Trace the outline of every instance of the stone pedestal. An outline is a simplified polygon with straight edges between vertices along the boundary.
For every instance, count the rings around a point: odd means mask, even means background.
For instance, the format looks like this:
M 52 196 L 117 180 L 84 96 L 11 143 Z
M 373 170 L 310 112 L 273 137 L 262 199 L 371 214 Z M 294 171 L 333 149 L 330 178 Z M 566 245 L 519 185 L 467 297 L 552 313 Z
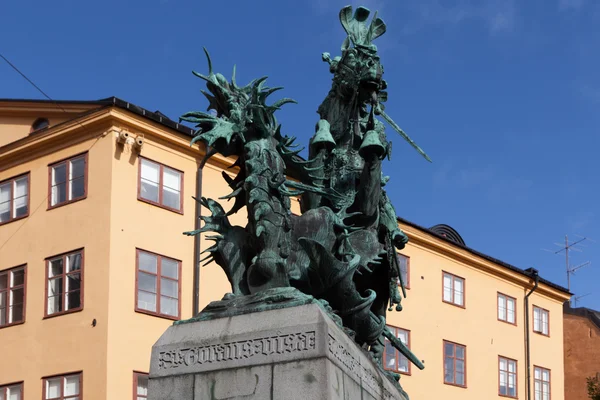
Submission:
M 149 387 L 149 400 L 328 400 L 332 399 L 355 400 L 407 400 L 362 350 L 330 319 L 319 305 L 313 303 L 299 306 L 202 321 L 189 322 L 171 326 L 152 348 Z

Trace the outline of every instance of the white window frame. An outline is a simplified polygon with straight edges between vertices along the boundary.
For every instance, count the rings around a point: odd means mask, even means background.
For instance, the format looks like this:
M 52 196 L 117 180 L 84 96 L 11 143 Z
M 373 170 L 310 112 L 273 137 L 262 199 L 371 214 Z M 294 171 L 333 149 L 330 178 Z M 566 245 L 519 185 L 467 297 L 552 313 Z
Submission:
M 547 336 L 550 334 L 549 329 L 549 311 L 540 307 L 533 305 L 533 331 L 541 334 Z

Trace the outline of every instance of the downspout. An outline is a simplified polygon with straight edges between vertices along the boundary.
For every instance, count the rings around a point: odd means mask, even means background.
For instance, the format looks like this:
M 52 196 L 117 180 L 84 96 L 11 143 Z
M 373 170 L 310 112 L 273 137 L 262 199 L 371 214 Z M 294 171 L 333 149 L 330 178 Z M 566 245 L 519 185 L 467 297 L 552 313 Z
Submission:
M 525 315 L 525 333 L 526 351 L 525 358 L 526 356 L 527 374 L 526 384 L 527 386 L 527 400 L 531 400 L 531 367 L 530 356 L 529 315 L 529 296 L 538 288 L 539 280 L 538 269 L 530 268 L 526 270 L 531 276 L 535 282 L 533 287 L 525 297 L 524 301 Z
M 193 316 L 196 316 L 199 312 L 199 302 L 200 280 L 200 262 L 201 240 L 201 234 L 194 235 L 194 258 L 193 281 Z M 202 190 L 204 159 L 199 165 L 196 175 L 196 188 L 195 195 L 198 200 L 202 198 Z M 199 201 L 195 201 L 195 230 L 199 230 L 201 227 L 201 215 L 202 207 Z

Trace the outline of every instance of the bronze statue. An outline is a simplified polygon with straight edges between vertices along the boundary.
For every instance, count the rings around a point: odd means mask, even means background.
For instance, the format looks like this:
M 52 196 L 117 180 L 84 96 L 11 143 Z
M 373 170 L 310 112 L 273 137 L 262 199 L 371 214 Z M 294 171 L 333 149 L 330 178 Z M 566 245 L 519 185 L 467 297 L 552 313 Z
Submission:
M 223 268 L 232 286 L 232 292 L 225 296 L 227 307 L 236 307 L 252 296 L 260 299 L 258 309 L 268 309 L 268 304 L 308 295 L 320 300 L 323 306 L 339 325 L 382 366 L 384 337 L 421 370 L 424 365 L 386 327 L 386 311 L 401 310 L 399 285 L 406 296 L 395 251 L 404 247 L 408 239 L 398 226 L 395 211 L 383 189 L 389 178 L 382 175 L 382 159 L 391 157 L 391 143 L 386 138 L 384 126 L 376 117 L 381 117 L 430 162 L 428 157 L 394 122 L 384 111 L 386 82 L 382 79 L 383 69 L 373 40 L 385 33 L 386 25 L 377 15 L 367 24 L 370 12 L 367 8 L 346 6 L 340 11 L 340 21 L 347 34 L 340 57 L 323 56 L 334 76 L 331 89 L 318 110 L 320 117 L 310 143 L 308 160 L 301 159 L 293 139 L 283 135 L 274 114 L 281 106 L 294 101 L 286 98 L 267 105 L 267 97 L 282 87 L 267 88 L 265 76 L 241 87 L 235 82 L 235 68 L 231 82 L 213 72 L 210 58 L 207 52 L 209 75 L 194 74 L 206 81 L 208 92 L 203 91 L 216 115 L 200 112 L 187 112 L 180 119 L 197 124 L 197 134 L 191 142 L 203 141 L 209 149 L 207 158 L 217 153 L 238 158 L 234 165 L 240 170 L 234 179 L 222 174 L 233 191 L 225 199 L 235 199 L 233 207 L 227 212 L 214 199 L 198 199 L 212 214 L 201 218 L 205 223 L 202 229 L 185 233 L 190 236 L 209 231 L 217 234 L 207 237 L 216 243 L 206 250 L 208 262 L 213 260 Z M 227 217 L 244 207 L 248 210 L 248 224 L 244 227 L 230 225 Z M 296 216 L 290 212 L 290 196 L 300 196 L 302 215 Z M 300 179 L 292 182 L 287 176 L 292 169 Z M 396 383 L 400 375 L 385 371 Z

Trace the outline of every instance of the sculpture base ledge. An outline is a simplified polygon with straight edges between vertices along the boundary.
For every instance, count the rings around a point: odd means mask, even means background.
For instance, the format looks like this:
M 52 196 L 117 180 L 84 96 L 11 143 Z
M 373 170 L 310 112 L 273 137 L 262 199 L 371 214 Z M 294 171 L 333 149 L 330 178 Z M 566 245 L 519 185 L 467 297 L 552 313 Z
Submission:
M 153 346 L 149 380 L 149 400 L 314 400 L 408 400 L 408 396 L 378 367 L 368 354 L 355 343 L 331 319 L 319 304 L 312 303 L 298 306 L 230 316 L 216 319 L 189 321 L 171 326 Z

